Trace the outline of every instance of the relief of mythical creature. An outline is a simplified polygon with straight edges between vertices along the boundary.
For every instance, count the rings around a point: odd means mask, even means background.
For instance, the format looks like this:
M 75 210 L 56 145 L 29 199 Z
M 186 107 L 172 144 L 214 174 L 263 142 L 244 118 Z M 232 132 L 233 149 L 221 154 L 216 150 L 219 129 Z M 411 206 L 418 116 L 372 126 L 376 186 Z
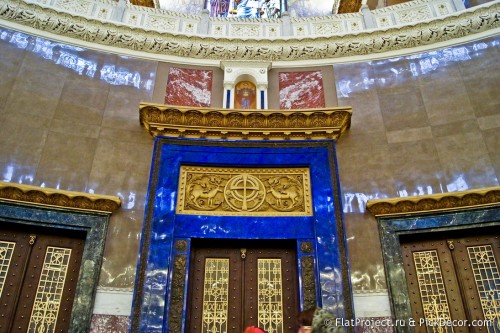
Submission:
M 267 184 L 268 182 L 266 201 L 270 206 L 279 211 L 292 211 L 304 204 L 304 196 L 301 182 L 296 177 L 288 176 L 279 176 L 268 179 Z
M 204 176 L 193 177 L 188 184 L 186 194 L 187 204 L 195 209 L 208 210 L 213 210 L 220 206 L 224 201 L 222 185 L 221 186 L 222 180 L 219 176 Z

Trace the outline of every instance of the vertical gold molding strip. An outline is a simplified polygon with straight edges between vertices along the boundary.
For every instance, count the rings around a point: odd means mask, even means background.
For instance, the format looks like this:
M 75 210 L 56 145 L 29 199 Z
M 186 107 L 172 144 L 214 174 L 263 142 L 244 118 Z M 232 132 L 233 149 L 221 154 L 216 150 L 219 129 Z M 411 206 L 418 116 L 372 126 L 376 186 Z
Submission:
M 12 242 L 0 241 L 0 298 L 2 294 L 3 289 L 8 272 L 16 244 Z
M 202 327 L 202 333 L 223 333 L 227 332 L 228 314 L 229 273 L 229 259 L 223 258 L 206 258 L 205 262 L 203 307 L 202 318 L 203 322 Z
M 426 321 L 429 325 L 427 325 L 428 332 L 434 332 L 438 333 L 449 332 L 453 332 L 453 327 L 439 325 L 442 321 L 451 319 L 448 302 L 445 290 L 444 280 L 442 274 L 436 250 L 414 252 L 413 256 L 424 314 Z
M 66 277 L 72 250 L 67 248 L 61 248 L 48 246 L 47 248 L 42 271 L 40 277 L 28 329 L 28 332 L 38 332 L 51 333 L 55 332 L 58 313 L 61 301 Z
M 179 254 L 174 256 L 174 264 L 172 276 L 172 281 L 171 285 L 172 290 L 172 294 L 170 302 L 169 321 L 169 333 L 174 333 L 181 332 L 183 317 L 182 315 L 184 299 L 184 291 L 186 278 L 186 274 L 187 256 L 183 254 Z M 184 241 L 176 241 L 176 248 L 183 247 Z
M 304 308 L 309 309 L 315 306 L 317 302 L 316 295 L 316 287 L 314 267 L 314 260 L 313 256 L 307 255 L 309 256 L 302 256 L 301 261 L 300 259 L 301 265 L 302 287 L 302 291 L 304 299 Z
M 258 259 L 258 325 L 270 333 L 283 333 L 283 315 L 282 284 L 281 263 L 281 259 Z
M 485 320 L 491 321 L 494 325 L 487 325 L 489 332 L 498 332 L 500 329 L 500 276 L 497 263 L 494 254 L 493 249 L 491 245 L 481 245 L 479 246 L 467 247 L 468 254 L 470 261 L 482 308 Z

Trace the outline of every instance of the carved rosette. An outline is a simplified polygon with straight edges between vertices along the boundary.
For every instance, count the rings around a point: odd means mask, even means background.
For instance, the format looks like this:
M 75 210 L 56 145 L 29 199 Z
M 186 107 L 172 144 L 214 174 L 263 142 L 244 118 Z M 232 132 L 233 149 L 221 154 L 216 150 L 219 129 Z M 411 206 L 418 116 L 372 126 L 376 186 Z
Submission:
M 140 124 L 145 127 L 152 136 L 162 136 L 219 139 L 262 140 L 270 139 L 274 140 L 337 139 L 350 127 L 352 108 L 348 107 L 342 107 L 315 109 L 287 110 L 251 110 L 200 108 L 194 109 L 187 107 L 141 103 L 140 108 Z
M 181 166 L 177 211 L 180 214 L 212 215 L 267 216 L 287 215 L 294 216 L 312 216 L 312 202 L 310 189 L 309 170 L 304 168 L 254 169 Z
M 300 249 L 302 253 L 312 253 L 313 251 L 313 247 L 312 242 L 301 242 L 300 245 Z

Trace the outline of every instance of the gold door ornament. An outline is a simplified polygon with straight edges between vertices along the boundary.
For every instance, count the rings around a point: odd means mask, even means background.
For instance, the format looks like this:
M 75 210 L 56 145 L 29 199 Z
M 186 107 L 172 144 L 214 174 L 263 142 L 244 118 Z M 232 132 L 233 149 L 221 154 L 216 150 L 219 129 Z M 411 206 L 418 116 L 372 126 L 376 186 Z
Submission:
M 500 329 L 500 276 L 492 245 L 488 244 L 484 245 L 467 247 L 468 254 L 471 265 L 483 312 L 484 318 L 492 323 L 488 328 L 488 332 L 498 332 Z
M 281 259 L 258 259 L 258 325 L 270 333 L 283 333 L 283 294 L 282 287 L 283 283 L 282 278 Z
M 205 215 L 261 216 L 312 216 L 312 201 L 311 197 L 309 168 L 230 168 L 181 166 L 177 204 L 177 213 L 182 214 Z
M 16 244 L 12 242 L 0 241 L 0 297 L 2 294 L 5 282 L 10 265 L 13 255 Z
M 40 278 L 29 324 L 28 332 L 36 332 L 51 333 L 56 331 L 56 327 L 57 319 L 64 289 L 64 286 L 72 250 L 68 248 L 61 248 L 49 246 L 46 251 L 45 259 Z
M 229 259 L 223 258 L 207 258 L 205 262 L 205 275 L 204 284 L 203 307 L 202 315 L 203 319 L 202 333 L 222 333 L 227 332 L 229 293 L 229 278 L 230 266 Z
M 421 300 L 427 327 L 427 332 L 432 333 L 438 333 L 453 332 L 453 326 L 445 326 L 441 323 L 451 320 L 449 308 L 449 304 L 446 293 L 444 279 L 442 273 L 437 251 L 435 250 L 415 252 L 413 254 Z

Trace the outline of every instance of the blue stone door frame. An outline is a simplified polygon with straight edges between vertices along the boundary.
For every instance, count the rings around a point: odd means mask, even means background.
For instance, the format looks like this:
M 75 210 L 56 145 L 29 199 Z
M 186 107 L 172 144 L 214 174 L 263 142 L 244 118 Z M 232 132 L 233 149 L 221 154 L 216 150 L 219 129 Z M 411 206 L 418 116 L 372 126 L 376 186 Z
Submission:
M 297 250 L 301 309 L 313 299 L 314 303 L 332 311 L 339 317 L 352 320 L 353 315 L 347 258 L 347 249 L 344 230 L 334 141 L 245 142 L 235 141 L 213 141 L 194 139 L 177 139 L 156 137 L 155 144 L 136 281 L 131 327 L 131 332 L 183 332 L 186 309 L 190 244 L 191 238 L 244 239 L 291 239 L 297 241 Z M 313 209 L 312 216 L 214 216 L 176 214 L 176 207 L 179 183 L 180 167 L 185 166 L 203 166 L 261 168 L 309 168 Z M 309 268 L 313 273 L 313 294 L 307 292 L 311 286 L 304 286 L 305 280 L 311 281 L 306 272 Z

